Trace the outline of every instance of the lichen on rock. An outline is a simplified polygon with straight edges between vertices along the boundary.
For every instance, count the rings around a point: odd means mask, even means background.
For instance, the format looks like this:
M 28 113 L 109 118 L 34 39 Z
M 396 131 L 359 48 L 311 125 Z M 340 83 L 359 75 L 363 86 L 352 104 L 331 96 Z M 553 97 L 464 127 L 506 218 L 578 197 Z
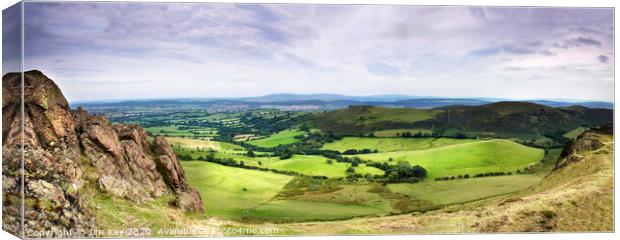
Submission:
M 189 211 L 203 211 L 202 202 L 196 190 L 187 185 L 183 170 L 169 144 L 162 138 L 157 138 L 151 143 L 144 129 L 136 125 L 112 124 L 103 116 L 91 115 L 81 108 L 73 111 L 57 85 L 39 71 L 33 70 L 24 73 L 24 117 L 21 116 L 21 96 L 20 92 L 21 74 L 11 73 L 3 76 L 3 182 L 3 194 L 4 200 L 3 217 L 7 226 L 20 226 L 21 216 L 15 206 L 19 206 L 21 174 L 20 168 L 22 157 L 24 166 L 25 230 L 50 230 L 60 232 L 73 229 L 92 229 L 96 227 L 96 217 L 91 214 L 80 191 L 86 180 L 84 174 L 84 168 L 93 169 L 97 184 L 102 192 L 139 203 L 167 194 L 175 194 L 176 200 L 170 204 Z M 4 227 L 11 232 L 17 235 L 21 227 Z M 23 136 L 20 127 L 23 121 Z M 24 151 L 21 155 L 22 140 Z

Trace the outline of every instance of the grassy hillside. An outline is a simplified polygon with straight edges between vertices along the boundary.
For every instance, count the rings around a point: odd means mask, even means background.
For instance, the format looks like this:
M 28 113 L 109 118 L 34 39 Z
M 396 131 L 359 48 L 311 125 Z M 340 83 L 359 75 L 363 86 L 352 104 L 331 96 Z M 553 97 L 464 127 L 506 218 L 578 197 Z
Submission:
M 377 150 L 381 152 L 403 151 L 410 150 L 418 150 L 449 145 L 471 142 L 477 141 L 478 140 L 464 139 L 442 138 L 379 138 L 357 137 L 344 137 L 343 139 L 325 144 L 321 149 L 328 150 L 333 150 L 342 152 L 351 149 L 357 149 L 355 150 L 366 149 Z
M 200 148 L 201 149 L 210 149 L 218 151 L 243 151 L 244 149 L 243 147 L 229 143 L 225 142 L 221 142 L 209 140 L 194 139 L 190 138 L 172 137 L 166 137 L 166 140 L 172 145 L 176 147 L 177 146 L 192 149 Z
M 322 202 L 295 200 L 276 200 L 261 205 L 251 211 L 252 213 L 259 217 L 273 221 L 298 221 L 321 220 L 335 220 L 343 218 L 348 218 L 356 216 L 361 216 L 381 213 L 385 210 L 365 205 L 350 204 L 327 202 Z
M 434 110 L 406 108 L 393 108 L 362 106 L 349 106 L 351 107 L 316 114 L 309 117 L 312 123 L 325 132 L 330 131 L 339 134 L 362 133 L 367 133 L 379 130 L 401 128 L 410 128 L 416 122 L 432 119 L 438 111 Z
M 466 179 L 449 181 L 429 181 L 418 184 L 393 184 L 387 185 L 392 192 L 404 194 L 423 200 L 431 202 L 435 205 L 445 205 L 472 201 L 519 191 L 539 182 L 543 177 L 539 175 L 514 175 L 510 176 L 504 176 Z
M 169 125 L 171 126 L 149 127 L 145 128 L 146 131 L 156 136 L 177 137 L 186 137 L 200 139 L 210 139 L 214 137 L 218 136 L 218 132 L 216 128 L 194 127 L 189 127 L 185 126 L 182 129 L 181 126 L 175 125 Z
M 293 155 L 293 157 L 289 159 L 277 161 L 266 166 L 267 168 L 281 170 L 298 172 L 306 175 L 334 177 L 346 177 L 345 171 L 351 165 L 347 163 L 333 161 L 331 164 L 327 163 L 327 158 L 319 156 L 297 155 Z M 364 164 L 360 164 L 356 169 L 356 173 L 363 174 L 369 173 L 373 175 L 382 175 L 383 171 L 377 168 L 365 166 Z
M 584 128 L 585 127 L 578 127 L 564 134 L 563 136 L 567 138 L 574 139 L 575 139 L 581 134 L 588 129 Z
M 468 174 L 472 176 L 477 173 L 494 172 L 500 171 L 505 172 L 514 172 L 527 166 L 543 159 L 544 155 L 544 150 L 524 146 L 507 140 L 490 140 L 488 141 L 483 141 L 446 146 L 423 150 L 413 151 L 402 151 L 382 153 L 357 155 L 362 159 L 380 162 L 388 162 L 395 163 L 398 161 L 406 161 L 414 165 L 419 165 L 427 169 L 429 178 L 448 176 L 454 176 Z
M 290 197 L 278 197 L 278 195 L 293 177 L 281 174 L 228 167 L 212 163 L 197 161 L 182 161 L 189 183 L 198 189 L 205 204 L 205 215 L 243 221 L 273 221 L 282 222 L 312 220 L 321 220 L 346 218 L 392 211 L 390 200 L 384 200 L 376 193 L 370 193 L 365 191 L 356 193 L 358 197 L 356 202 L 347 201 L 347 196 L 343 195 L 337 197 L 321 200 L 304 196 Z M 314 198 L 318 194 L 312 194 Z
M 613 137 L 608 135 L 600 138 L 604 145 L 599 149 L 582 151 L 572 157 L 575 161 L 561 169 L 555 170 L 531 187 L 516 193 L 469 203 L 451 206 L 423 213 L 370 218 L 361 218 L 335 222 L 318 222 L 281 225 L 285 230 L 308 234 L 338 234 L 349 233 L 362 234 L 449 233 L 512 232 L 614 232 L 613 209 L 614 204 L 613 181 L 614 172 L 613 165 Z M 442 188 L 429 188 L 428 192 L 435 193 L 435 190 L 444 191 Z M 469 194 L 465 191 L 459 192 L 457 188 L 452 194 Z M 468 187 L 468 191 L 478 187 L 473 185 Z M 414 194 L 425 189 L 418 189 Z M 451 191 L 447 187 L 445 191 Z
M 383 130 L 398 129 L 417 129 L 434 132 L 443 136 L 461 134 L 495 138 L 518 138 L 522 140 L 528 140 L 540 138 L 546 135 L 559 136 L 580 126 L 598 126 L 613 122 L 613 112 L 608 109 L 593 109 L 582 107 L 574 107 L 554 108 L 527 102 L 499 102 L 480 106 L 451 106 L 432 109 L 393 108 L 363 106 L 357 106 L 316 114 L 310 117 L 310 122 L 325 132 L 330 131 L 336 134 L 351 135 L 377 132 L 385 136 Z
M 185 170 L 188 181 L 190 185 L 196 187 L 199 191 L 205 206 L 205 213 L 210 216 L 222 217 L 232 219 L 239 219 L 245 215 L 256 206 L 273 198 L 292 178 L 291 176 L 266 172 L 227 167 L 217 164 L 200 161 L 180 161 Z
M 253 140 L 248 141 L 247 143 L 260 147 L 268 148 L 273 147 L 280 145 L 285 145 L 294 143 L 299 141 L 295 137 L 305 134 L 305 131 L 295 130 L 285 130 L 272 135 L 265 138 Z
M 413 128 L 404 128 L 397 129 L 399 128 L 395 129 L 390 129 L 374 131 L 373 133 L 375 137 L 399 137 L 400 135 L 401 134 L 405 132 L 409 132 L 413 134 L 417 133 L 428 134 L 432 134 L 432 133 L 431 129 L 417 128 L 419 129 Z

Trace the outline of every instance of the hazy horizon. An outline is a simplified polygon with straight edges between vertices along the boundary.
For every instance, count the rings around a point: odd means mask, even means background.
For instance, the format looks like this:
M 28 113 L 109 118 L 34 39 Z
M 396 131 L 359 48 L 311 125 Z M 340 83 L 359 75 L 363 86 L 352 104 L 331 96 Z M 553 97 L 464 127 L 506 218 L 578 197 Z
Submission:
M 86 103 L 91 102 L 95 103 L 100 102 L 113 102 L 136 101 L 146 101 L 169 100 L 225 100 L 230 99 L 230 100 L 250 98 L 257 98 L 275 95 L 308 95 L 306 96 L 315 95 L 339 95 L 345 97 L 351 97 L 355 98 L 389 96 L 394 96 L 411 97 L 409 99 L 461 99 L 484 100 L 491 102 L 495 100 L 500 101 L 527 101 L 540 100 L 564 102 L 570 103 L 573 102 L 601 102 L 614 103 L 614 101 L 609 101 L 585 99 L 571 99 L 549 98 L 521 98 L 523 99 L 512 98 L 476 97 L 475 96 L 467 97 L 435 96 L 419 96 L 413 95 L 391 94 L 361 95 L 351 95 L 335 93 L 302 93 L 283 92 L 279 93 L 274 93 L 262 95 L 218 97 L 180 97 L 152 98 L 103 98 L 93 99 L 95 98 L 69 100 L 70 104 L 79 103 Z
M 68 2 L 60 3 L 26 2 L 25 7 L 25 69 L 38 69 L 56 81 L 71 102 L 105 99 L 228 98 L 260 96 L 279 93 L 310 94 L 322 93 L 362 96 L 391 94 L 450 98 L 567 99 L 614 102 L 613 8 L 553 8 L 459 7 L 375 5 L 249 4 L 169 3 L 104 3 Z

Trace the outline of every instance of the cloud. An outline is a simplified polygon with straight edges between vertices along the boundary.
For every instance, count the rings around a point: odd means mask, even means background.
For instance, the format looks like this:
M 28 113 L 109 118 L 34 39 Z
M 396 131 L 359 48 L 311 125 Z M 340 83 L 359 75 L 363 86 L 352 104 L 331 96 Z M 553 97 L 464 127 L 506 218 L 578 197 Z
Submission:
M 609 87 L 613 82 L 613 60 L 604 65 L 592 61 L 593 57 L 613 53 L 613 9 L 567 8 L 452 7 L 369 5 L 154 3 L 96 3 L 66 2 L 58 3 L 30 2 L 26 5 L 26 67 L 41 69 L 60 83 L 71 100 L 97 98 L 212 97 L 252 96 L 282 92 L 316 93 L 323 92 L 363 95 L 391 93 L 417 95 L 466 96 L 520 98 L 589 98 L 603 100 L 614 99 Z M 544 91 L 558 86 L 562 88 L 557 91 Z
M 477 49 L 470 51 L 470 54 L 478 56 L 491 56 L 499 54 L 501 52 L 502 48 L 498 47 L 488 47 L 490 48 L 485 48 Z
M 541 50 L 537 53 L 547 56 L 552 56 L 556 55 L 555 53 L 547 49 L 542 49 L 544 50 Z
M 575 42 L 579 44 L 587 45 L 591 46 L 595 46 L 599 47 L 603 44 L 599 41 L 591 38 L 583 37 L 579 37 L 575 39 L 572 40 Z
M 537 50 L 536 49 L 523 44 L 507 44 L 502 47 L 503 50 L 509 53 L 518 54 L 533 54 L 537 52 Z
M 600 55 L 599 54 L 598 59 L 601 63 L 608 63 L 609 61 L 609 57 L 605 55 Z

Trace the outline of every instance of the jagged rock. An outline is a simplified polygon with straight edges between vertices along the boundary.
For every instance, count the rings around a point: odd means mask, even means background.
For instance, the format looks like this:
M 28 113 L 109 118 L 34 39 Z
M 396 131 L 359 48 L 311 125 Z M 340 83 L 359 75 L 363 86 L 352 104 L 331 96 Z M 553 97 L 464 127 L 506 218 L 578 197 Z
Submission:
M 24 73 L 24 118 L 21 120 L 20 74 L 11 73 L 3 76 L 3 191 L 3 220 L 7 223 L 5 229 L 15 234 L 20 232 L 20 190 L 21 146 L 20 127 L 23 120 L 23 135 L 25 182 L 25 228 L 29 230 L 47 230 L 92 229 L 96 227 L 95 217 L 90 214 L 79 191 L 86 182 L 84 175 L 85 168 L 94 169 L 98 187 L 108 193 L 140 203 L 168 193 L 176 194 L 177 198 L 173 204 L 184 210 L 195 211 L 203 211 L 202 202 L 197 191 L 187 185 L 183 170 L 169 144 L 162 138 L 158 138 L 151 144 L 145 130 L 136 125 L 113 125 L 103 116 L 91 115 L 80 108 L 72 112 L 69 104 L 56 84 L 40 72 L 33 70 Z
M 173 204 L 183 210 L 197 212 L 203 212 L 204 208 L 201 197 L 196 189 L 190 187 L 190 188 L 187 189 L 179 193 L 177 198 Z
M 102 189 L 118 196 L 124 197 L 137 202 L 143 202 L 162 195 L 167 191 L 166 186 L 161 176 L 157 171 L 155 163 L 152 158 L 146 132 L 141 128 L 137 126 L 117 125 L 113 127 L 105 117 L 90 115 L 79 107 L 73 114 L 77 124 L 77 129 L 83 153 L 100 176 L 99 185 Z
M 152 150 L 156 156 L 155 161 L 157 164 L 159 171 L 162 175 L 168 187 L 177 192 L 178 198 L 175 204 L 180 208 L 185 210 L 203 212 L 204 210 L 201 197 L 196 189 L 192 188 L 187 184 L 184 171 L 177 159 L 169 143 L 162 136 L 157 136 Z
M 156 157 L 155 159 L 158 167 L 166 183 L 171 189 L 175 190 L 179 189 L 183 190 L 187 187 L 187 183 L 185 181 L 184 171 L 177 160 L 175 155 L 171 147 L 163 137 L 157 136 L 154 143 L 153 150 Z
M 83 185 L 83 170 L 79 164 L 80 152 L 73 119 L 70 113 L 69 105 L 56 84 L 38 71 L 24 72 L 24 118 L 20 117 L 21 102 L 19 89 L 21 74 L 8 74 L 3 77 L 3 93 L 8 93 L 3 98 L 3 153 L 8 154 L 9 158 L 3 159 L 3 178 L 8 179 L 12 182 L 21 182 L 19 169 L 21 164 L 19 149 L 23 140 L 24 194 L 24 206 L 25 230 L 50 230 L 52 225 L 59 230 L 67 230 L 77 228 L 94 228 L 93 218 L 86 209 L 81 206 L 79 196 L 74 192 Z M 15 197 L 20 197 L 19 187 L 3 186 L 3 198 L 13 199 L 11 204 L 15 204 Z M 3 209 L 3 213 L 12 215 L 9 219 L 20 221 L 21 216 L 15 214 L 11 208 Z M 23 120 L 23 139 L 15 132 L 21 129 L 17 126 Z M 20 225 L 20 222 L 9 222 L 8 224 Z
M 605 133 L 610 130 L 602 130 L 592 129 L 594 130 L 587 131 L 583 133 L 577 137 L 576 141 L 569 144 L 564 148 L 555 166 L 556 170 L 564 167 L 571 163 L 579 161 L 582 159 L 581 153 L 596 150 L 606 145 L 601 141 L 601 135 L 596 133 Z

